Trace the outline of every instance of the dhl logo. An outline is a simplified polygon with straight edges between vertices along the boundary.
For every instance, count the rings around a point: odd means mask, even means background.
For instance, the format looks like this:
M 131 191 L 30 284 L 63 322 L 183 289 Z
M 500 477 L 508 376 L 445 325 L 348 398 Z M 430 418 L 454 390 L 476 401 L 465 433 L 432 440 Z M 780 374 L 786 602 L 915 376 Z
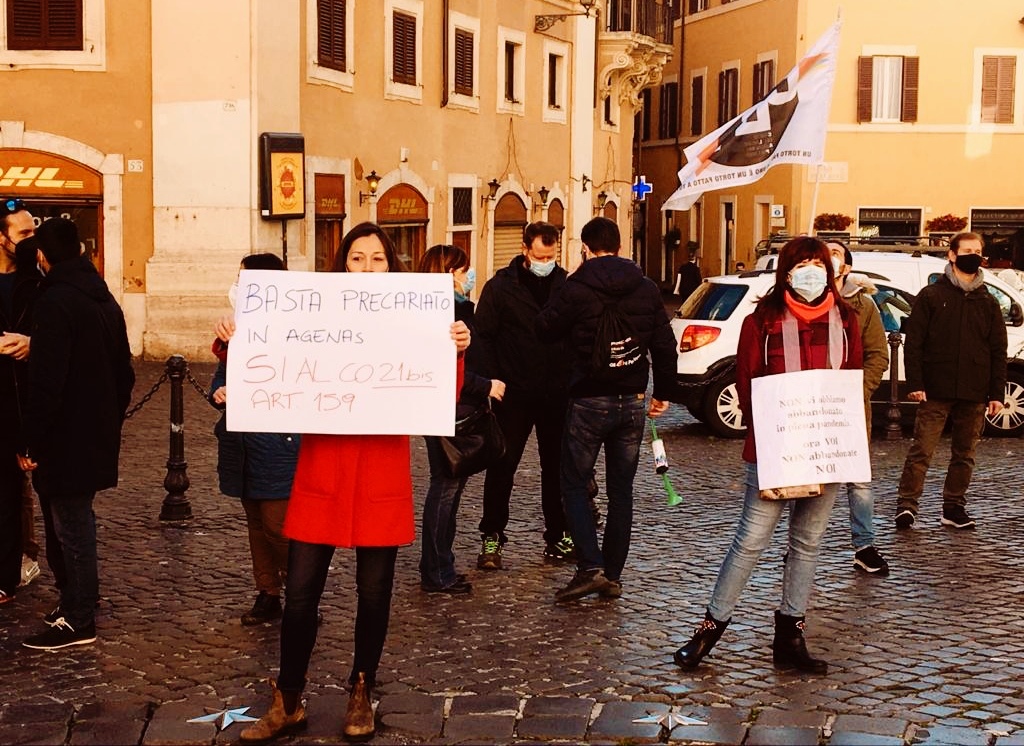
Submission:
M 28 167 L 12 166 L 5 171 L 0 167 L 0 187 L 23 187 L 81 189 L 85 186 L 81 180 L 65 180 L 56 178 L 60 167 Z

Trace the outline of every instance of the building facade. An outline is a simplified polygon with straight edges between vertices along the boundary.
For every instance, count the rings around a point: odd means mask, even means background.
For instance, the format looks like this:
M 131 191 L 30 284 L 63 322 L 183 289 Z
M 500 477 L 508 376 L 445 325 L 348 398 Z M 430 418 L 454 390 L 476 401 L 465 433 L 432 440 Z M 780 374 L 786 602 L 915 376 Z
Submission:
M 225 294 L 245 253 L 270 251 L 286 255 L 290 269 L 328 270 L 345 231 L 368 219 L 384 226 L 411 267 L 433 243 L 451 243 L 466 247 L 482 280 L 518 254 L 524 224 L 542 218 L 563 227 L 561 262 L 571 267 L 579 260 L 579 228 L 596 213 L 616 219 L 626 237 L 633 235 L 631 200 L 634 113 L 644 87 L 657 82 L 670 55 L 675 8 L 670 0 L 219 0 L 154 0 L 114 7 L 106 0 L 6 0 L 0 19 L 0 76 L 7 100 L 0 118 L 0 195 L 24 197 L 39 219 L 64 213 L 78 221 L 88 251 L 126 311 L 133 352 L 156 360 L 177 352 L 193 359 L 208 355 L 213 320 L 229 311 Z
M 677 54 L 660 84 L 647 94 L 651 107 L 638 129 L 640 140 L 638 168 L 656 188 L 650 196 L 644 239 L 650 275 L 667 283 L 689 251 L 698 251 L 704 275 L 732 272 L 738 260 L 751 267 L 757 242 L 771 235 L 814 232 L 815 217 L 823 214 L 844 216 L 830 227 L 858 236 L 925 236 L 961 223 L 985 236 L 990 265 L 1024 268 L 1024 187 L 1017 173 L 1024 154 L 1024 33 L 1019 4 L 1003 0 L 966 5 L 948 0 L 909 0 L 905 2 L 813 0 L 686 0 L 674 42 Z M 659 208 L 679 184 L 675 174 L 683 164 L 682 149 L 763 98 L 838 17 L 842 23 L 837 73 L 827 131 L 824 162 L 818 166 L 776 165 L 754 184 L 706 193 L 689 211 L 670 213 Z

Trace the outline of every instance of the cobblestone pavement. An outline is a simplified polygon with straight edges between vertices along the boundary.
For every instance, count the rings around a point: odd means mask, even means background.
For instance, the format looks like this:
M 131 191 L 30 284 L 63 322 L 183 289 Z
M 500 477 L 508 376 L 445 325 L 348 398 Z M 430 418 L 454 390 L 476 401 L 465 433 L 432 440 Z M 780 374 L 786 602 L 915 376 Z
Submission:
M 671 658 L 699 621 L 739 513 L 742 471 L 739 442 L 714 439 L 681 408 L 675 407 L 659 423 L 683 504 L 669 509 L 646 453 L 637 480 L 634 537 L 621 599 L 553 605 L 552 593 L 569 579 L 572 568 L 542 563 L 537 470 L 531 445 L 519 473 L 504 571 L 486 574 L 475 569 L 482 479 L 471 479 L 460 511 L 457 561 L 473 582 L 472 596 L 425 595 L 418 587 L 418 544 L 401 550 L 390 632 L 379 676 L 378 743 L 507 743 L 516 742 L 804 744 L 1024 744 L 1024 496 L 1021 489 L 1022 440 L 983 440 L 969 505 L 979 524 L 976 532 L 957 532 L 939 527 L 941 468 L 930 474 L 917 529 L 895 536 L 892 526 L 894 491 L 907 441 L 873 441 L 878 544 L 893 568 L 889 578 L 866 577 L 854 571 L 844 499 L 838 502 L 824 548 L 808 622 L 809 647 L 832 666 L 822 678 L 778 673 L 771 666 L 772 613 L 780 597 L 782 534 L 765 553 L 716 652 L 696 672 L 683 672 Z M 167 385 L 126 425 L 121 486 L 97 498 L 103 595 L 97 644 L 48 653 L 19 647 L 57 599 L 47 571 L 0 612 L 0 743 L 155 744 L 233 742 L 240 728 L 186 723 L 207 710 L 250 706 L 259 715 L 269 701 L 265 680 L 277 664 L 278 626 L 242 627 L 238 618 L 253 600 L 241 508 L 215 488 L 214 411 L 186 385 L 186 454 L 194 519 L 179 526 L 159 522 L 168 447 Z M 338 550 L 322 608 L 325 617 L 309 674 L 310 728 L 293 742 L 340 743 L 354 606 L 351 552 Z M 632 720 L 670 712 L 708 723 L 665 728 Z M 163 371 L 162 363 L 139 363 L 138 400 Z M 415 485 L 420 499 L 426 488 L 423 441 L 414 438 Z M 196 364 L 192 372 L 205 386 L 213 367 Z

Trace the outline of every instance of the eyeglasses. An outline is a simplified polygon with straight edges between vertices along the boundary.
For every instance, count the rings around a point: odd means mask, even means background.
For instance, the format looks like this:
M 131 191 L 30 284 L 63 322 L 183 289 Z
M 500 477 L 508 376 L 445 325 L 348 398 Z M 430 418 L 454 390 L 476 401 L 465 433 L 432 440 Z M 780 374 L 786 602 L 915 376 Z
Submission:
M 8 215 L 27 209 L 27 207 L 21 199 L 13 198 L 0 203 L 0 210 L 2 210 L 0 217 L 5 217 Z

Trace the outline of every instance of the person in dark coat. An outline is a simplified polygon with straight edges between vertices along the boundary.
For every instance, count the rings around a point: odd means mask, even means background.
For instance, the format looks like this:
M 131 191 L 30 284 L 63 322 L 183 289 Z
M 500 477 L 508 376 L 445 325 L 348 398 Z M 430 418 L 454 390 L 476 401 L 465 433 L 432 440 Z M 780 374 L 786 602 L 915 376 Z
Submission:
M 983 427 L 985 415 L 994 416 L 1002 409 L 1006 383 L 1007 333 L 1000 306 L 986 288 L 981 266 L 984 243 L 979 233 L 963 232 L 952 237 L 944 276 L 920 291 L 906 323 L 905 360 L 909 400 L 920 402 L 916 415 L 913 444 L 907 454 L 898 489 L 896 528 L 904 531 L 914 526 L 927 470 L 948 418 L 952 421 L 951 456 L 942 492 L 943 503 L 941 525 L 956 529 L 975 529 L 975 520 L 966 512 L 966 496 L 975 464 L 975 449 Z
M 681 302 L 686 301 L 691 294 L 699 287 L 702 281 L 702 274 L 697 261 L 697 257 L 696 253 L 691 253 L 688 260 L 679 267 L 675 291 L 679 297 Z
M 299 451 L 300 435 L 291 433 L 238 432 L 227 430 L 226 413 L 216 423 L 214 430 L 218 440 L 218 456 L 217 467 L 220 489 L 223 494 L 240 499 L 246 519 L 249 546 L 257 595 L 252 608 L 240 618 L 243 625 L 254 625 L 280 618 L 282 613 L 281 592 L 287 571 L 289 541 L 282 533 Z M 210 387 L 210 400 L 213 406 L 224 411 L 228 394 L 226 389 L 228 340 L 218 337 L 212 345 L 219 362 Z M 286 270 L 282 260 L 271 252 L 246 255 L 241 262 L 241 269 Z M 233 291 L 228 292 L 233 305 Z
M 616 222 L 601 216 L 586 223 L 580 234 L 588 257 L 568 279 L 562 292 L 549 303 L 535 321 L 538 338 L 548 342 L 567 340 L 572 350 L 569 399 L 562 439 L 560 479 L 566 516 L 578 554 L 576 572 L 570 583 L 555 594 L 556 602 L 570 601 L 595 593 L 610 597 L 622 596 L 621 576 L 629 549 L 633 517 L 633 488 L 646 415 L 655 418 L 666 412 L 677 365 L 676 345 L 659 289 L 634 262 L 618 255 L 622 242 Z M 614 306 L 629 326 L 630 336 L 622 341 L 613 360 L 598 369 L 592 360 L 606 306 Z M 605 456 L 608 509 L 603 538 L 599 545 L 593 515 L 588 504 L 587 488 L 602 446 Z M 653 362 L 653 395 L 648 405 L 645 400 L 652 367 L 648 362 L 648 351 Z
M 544 520 L 544 559 L 558 562 L 575 559 L 575 552 L 565 519 L 559 482 L 560 449 L 567 396 L 569 358 L 564 343 L 539 341 L 533 324 L 547 302 L 558 295 L 566 280 L 567 271 L 557 265 L 558 229 L 547 222 L 533 222 L 524 229 L 522 252 L 484 284 L 474 318 L 474 340 L 471 355 L 479 363 L 478 374 L 506 382 L 506 397 L 493 409 L 506 439 L 506 456 L 486 471 L 483 494 L 483 514 L 479 525 L 482 541 L 477 567 L 489 571 L 502 569 L 502 548 L 508 539 L 505 532 L 508 523 L 514 479 L 531 431 L 535 430 L 540 469 L 541 503 Z
M 448 477 L 444 471 L 444 457 L 440 436 L 424 436 L 430 473 L 430 481 L 423 508 L 420 572 L 422 590 L 429 593 L 463 594 L 471 592 L 471 585 L 462 574 L 456 573 L 453 546 L 456 530 L 456 518 L 461 497 L 468 477 Z M 468 297 L 475 284 L 475 273 L 470 264 L 469 256 L 461 248 L 451 245 L 436 245 L 425 252 L 417 269 L 421 272 L 444 272 L 452 275 L 455 299 L 455 320 L 464 322 L 472 334 L 473 326 L 474 304 Z M 468 416 L 490 398 L 500 401 L 505 393 L 505 382 L 477 375 L 472 369 L 473 354 L 471 346 L 467 352 L 463 382 L 456 408 L 456 419 Z
M 26 446 L 18 461 L 24 470 L 33 472 L 34 486 L 49 510 L 63 554 L 67 579 L 61 591 L 59 614 L 49 629 L 22 642 L 26 648 L 49 650 L 90 643 L 96 639 L 94 613 L 99 594 L 94 503 L 96 492 L 117 486 L 122 425 L 135 379 L 123 313 L 94 266 L 82 253 L 77 228 L 71 220 L 53 217 L 37 229 L 39 263 L 46 275 L 34 308 L 30 364 L 31 388 L 24 427 Z
M 24 385 L 26 381 L 30 343 L 29 306 L 21 296 L 22 274 L 18 269 L 16 246 L 28 240 L 34 231 L 34 222 L 24 203 L 16 198 L 0 201 L 0 606 L 11 602 L 22 579 L 23 524 L 22 519 L 22 494 L 25 475 L 18 467 L 15 457 L 21 444 L 21 433 Z

